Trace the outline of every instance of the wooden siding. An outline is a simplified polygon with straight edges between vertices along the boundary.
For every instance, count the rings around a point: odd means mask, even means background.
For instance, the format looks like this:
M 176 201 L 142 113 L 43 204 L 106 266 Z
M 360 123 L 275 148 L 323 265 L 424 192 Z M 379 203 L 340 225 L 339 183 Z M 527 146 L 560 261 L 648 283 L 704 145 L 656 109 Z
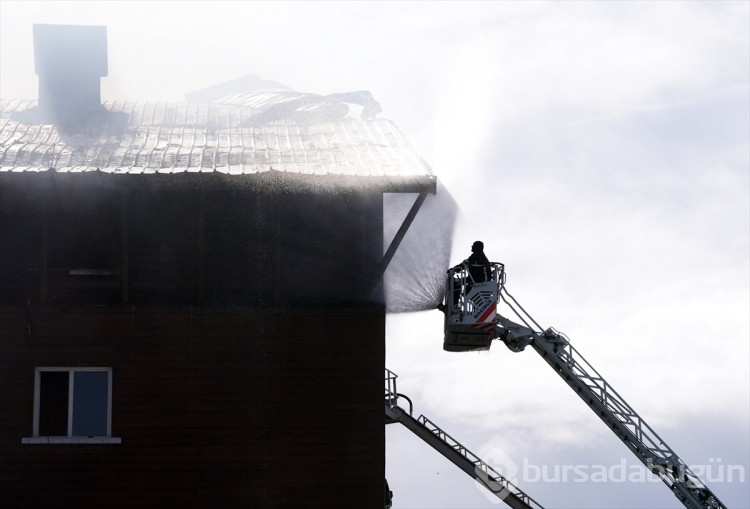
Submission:
M 240 186 L 220 189 L 176 188 L 154 185 L 138 188 L 69 175 L 39 175 L 35 181 L 23 174 L 14 185 L 0 186 L 0 302 L 7 304 L 33 302 L 158 305 L 193 304 L 272 306 L 350 304 L 369 299 L 365 289 L 382 254 L 382 194 L 376 189 L 344 189 L 335 191 L 305 188 L 286 189 L 284 182 L 265 182 L 266 187 Z
M 384 306 L 364 291 L 382 254 L 382 190 L 377 188 L 310 189 L 270 175 L 261 180 L 206 181 L 204 175 L 123 179 L 122 175 L 0 174 L 0 507 L 59 508 L 144 507 L 382 507 L 385 457 L 381 391 L 384 366 Z M 112 367 L 112 435 L 122 439 L 121 445 L 23 445 L 21 439 L 32 435 L 35 367 Z
M 3 507 L 75 508 L 98 507 L 382 507 L 384 468 L 384 434 L 381 393 L 384 358 L 384 316 L 382 308 L 269 310 L 222 310 L 192 307 L 93 307 L 9 306 L 0 307 L 0 489 Z M 21 439 L 32 435 L 34 370 L 38 366 L 107 366 L 113 369 L 112 435 L 123 439 L 121 445 L 21 445 Z

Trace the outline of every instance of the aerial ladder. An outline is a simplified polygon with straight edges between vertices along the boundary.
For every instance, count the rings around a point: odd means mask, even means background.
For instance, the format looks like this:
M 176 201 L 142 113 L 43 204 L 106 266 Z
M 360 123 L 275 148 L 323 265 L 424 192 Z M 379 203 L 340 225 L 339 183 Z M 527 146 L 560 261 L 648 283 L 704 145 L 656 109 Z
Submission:
M 513 509 L 544 509 L 541 505 L 515 485 L 488 463 L 481 459 L 428 418 L 422 415 L 415 419 L 412 415 L 413 410 L 411 400 L 406 396 L 397 392 L 396 381 L 397 375 L 386 368 L 385 373 L 385 409 L 386 423 L 400 423 L 463 471 L 500 500 Z M 410 407 L 408 412 L 399 405 L 399 398 L 408 402 Z
M 572 345 L 566 336 L 552 328 L 543 329 L 523 308 L 505 288 L 505 273 L 503 264 L 499 263 L 471 266 L 465 263 L 448 270 L 444 303 L 437 307 L 445 314 L 444 337 L 444 350 L 454 352 L 488 350 L 493 340 L 501 340 L 511 351 L 520 352 L 530 345 L 637 457 L 649 470 L 663 481 L 687 509 L 727 509 L 723 503 L 657 434 Z M 497 313 L 500 300 L 514 313 L 521 323 L 515 322 Z

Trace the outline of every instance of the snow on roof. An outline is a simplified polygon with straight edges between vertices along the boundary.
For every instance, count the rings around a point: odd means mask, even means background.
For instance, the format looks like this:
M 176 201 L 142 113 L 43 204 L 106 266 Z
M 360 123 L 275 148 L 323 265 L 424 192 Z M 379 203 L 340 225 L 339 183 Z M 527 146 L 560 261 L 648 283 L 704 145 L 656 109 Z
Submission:
M 283 172 L 314 175 L 342 175 L 358 177 L 425 177 L 432 179 L 431 169 L 413 150 L 392 121 L 374 118 L 380 106 L 362 102 L 362 92 L 316 96 L 293 92 L 282 98 L 277 90 L 256 90 L 248 94 L 223 97 L 212 104 L 198 103 L 160 103 L 108 102 L 103 105 L 112 117 L 121 121 L 86 127 L 64 128 L 34 120 L 23 112 L 33 112 L 37 102 L 26 100 L 0 100 L 0 172 L 37 172 L 52 169 L 58 172 L 79 172 L 98 171 L 115 174 L 188 173 L 256 174 L 273 170 Z M 361 118 L 352 118 L 348 113 L 353 102 L 362 106 Z

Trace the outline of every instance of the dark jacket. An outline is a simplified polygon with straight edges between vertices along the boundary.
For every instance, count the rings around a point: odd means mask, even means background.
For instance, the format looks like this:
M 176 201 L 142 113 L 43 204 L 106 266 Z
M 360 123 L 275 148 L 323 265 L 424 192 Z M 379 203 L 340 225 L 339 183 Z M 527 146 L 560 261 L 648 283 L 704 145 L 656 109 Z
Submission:
M 473 280 L 477 283 L 487 281 L 489 278 L 489 272 L 490 268 L 488 266 L 490 263 L 483 251 L 478 251 L 472 253 L 466 261 L 469 267 L 469 272 Z

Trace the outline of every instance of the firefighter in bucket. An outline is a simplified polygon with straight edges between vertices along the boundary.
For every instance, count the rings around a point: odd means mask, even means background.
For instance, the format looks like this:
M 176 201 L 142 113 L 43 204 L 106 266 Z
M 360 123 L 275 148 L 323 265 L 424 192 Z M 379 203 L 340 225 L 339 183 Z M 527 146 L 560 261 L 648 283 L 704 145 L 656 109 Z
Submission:
M 484 245 L 482 241 L 475 241 L 471 247 L 472 254 L 460 264 L 452 268 L 447 272 L 457 272 L 467 268 L 472 281 L 466 283 L 469 285 L 473 283 L 481 283 L 490 280 L 491 265 L 488 259 L 484 253 Z M 461 288 L 460 281 L 455 281 L 453 285 L 452 298 L 454 307 L 458 304 Z M 443 313 L 447 313 L 446 307 L 442 303 L 437 306 Z
M 472 244 L 472 254 L 460 264 L 449 269 L 446 284 L 445 301 L 437 307 L 445 314 L 445 338 L 444 349 L 451 351 L 487 350 L 493 337 L 497 323 L 496 314 L 499 286 L 503 278 L 503 264 L 490 262 L 484 253 L 484 245 L 480 240 Z

